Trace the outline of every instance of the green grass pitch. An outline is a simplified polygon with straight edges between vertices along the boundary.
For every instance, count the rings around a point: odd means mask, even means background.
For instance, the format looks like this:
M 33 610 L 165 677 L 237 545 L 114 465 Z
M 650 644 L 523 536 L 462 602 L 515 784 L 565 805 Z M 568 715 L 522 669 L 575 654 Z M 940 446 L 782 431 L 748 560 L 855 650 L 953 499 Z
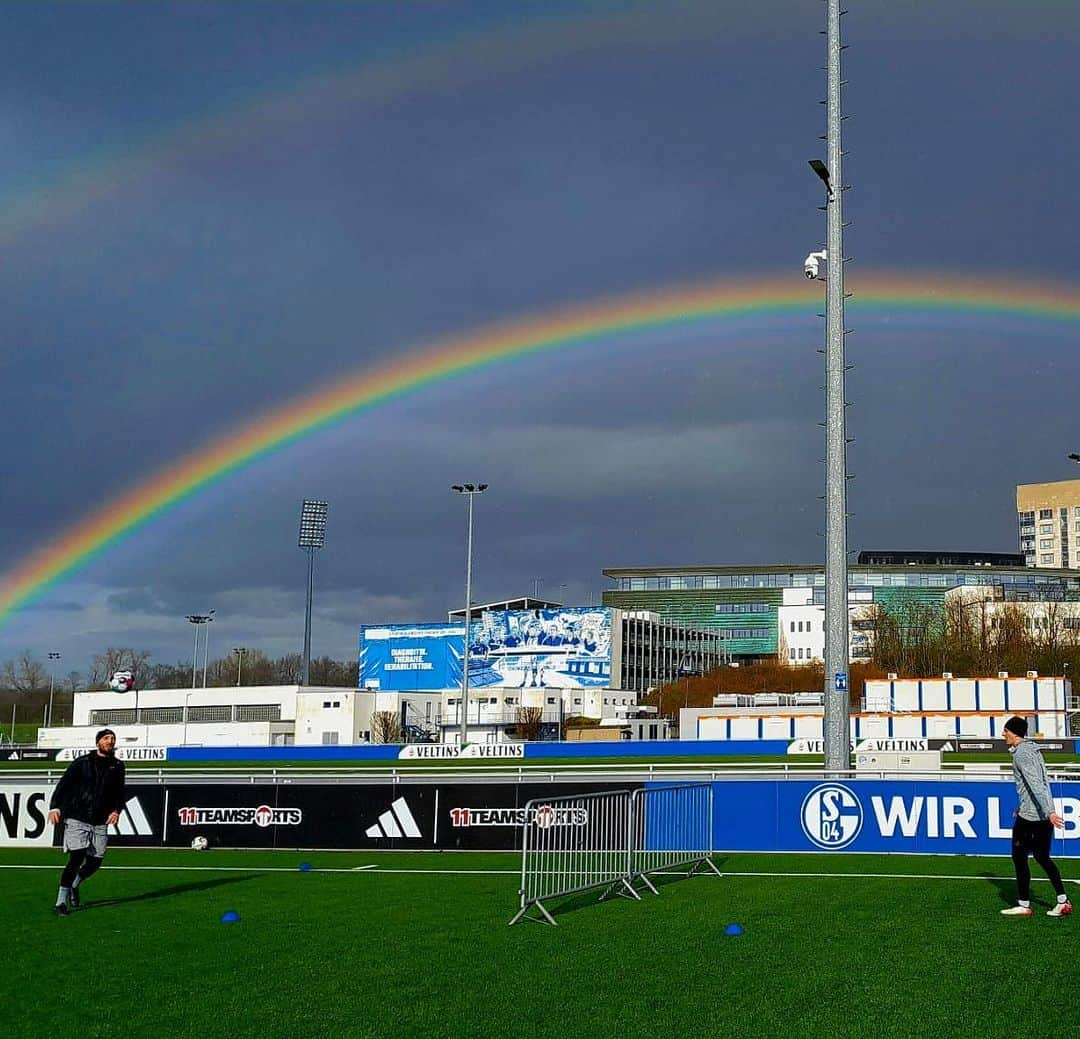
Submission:
M 0 980 L 0 1035 L 7 1037 L 390 1037 L 528 1039 L 587 1037 L 927 1037 L 1066 1036 L 1080 1034 L 1074 966 L 1080 918 L 1046 918 L 1053 892 L 1041 879 L 1034 884 L 1035 917 L 1006 919 L 997 912 L 1015 897 L 1008 859 L 814 855 L 716 855 L 723 877 L 661 877 L 660 895 L 597 902 L 595 892 L 556 902 L 557 926 L 507 925 L 516 908 L 519 860 L 515 855 L 412 853 L 110 851 L 104 869 L 85 885 L 86 908 L 66 919 L 50 915 L 62 858 L 58 851 L 0 850 L 0 933 L 8 956 Z M 241 922 L 224 926 L 218 919 L 231 908 Z M 741 937 L 724 935 L 732 921 L 745 928 Z M 1064 862 L 1065 877 L 1077 877 L 1076 863 Z

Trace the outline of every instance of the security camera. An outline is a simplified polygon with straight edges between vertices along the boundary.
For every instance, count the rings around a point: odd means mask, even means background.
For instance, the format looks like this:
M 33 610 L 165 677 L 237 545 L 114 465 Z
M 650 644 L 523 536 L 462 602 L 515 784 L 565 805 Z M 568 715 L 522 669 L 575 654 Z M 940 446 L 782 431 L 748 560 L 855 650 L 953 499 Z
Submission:
M 804 262 L 804 275 L 809 279 L 825 280 L 825 271 L 827 260 L 827 250 L 824 249 L 818 252 L 811 252 L 806 258 Z

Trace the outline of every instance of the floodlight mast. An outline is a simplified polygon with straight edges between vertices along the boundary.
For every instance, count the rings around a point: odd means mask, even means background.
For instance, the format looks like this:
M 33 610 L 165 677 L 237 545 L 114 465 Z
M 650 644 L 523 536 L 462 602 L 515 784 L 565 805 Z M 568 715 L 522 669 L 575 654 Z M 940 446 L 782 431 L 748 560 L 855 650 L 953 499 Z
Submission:
M 451 490 L 467 497 L 467 541 L 466 564 L 465 618 L 460 715 L 460 735 L 459 746 L 464 747 L 467 743 L 468 724 L 469 672 L 471 633 L 471 587 L 473 508 L 473 500 L 476 495 L 485 491 L 489 485 L 485 483 L 452 485 Z
M 195 633 L 194 640 L 192 678 L 192 689 L 196 688 L 197 663 L 199 635 L 200 628 L 205 626 L 212 622 L 216 611 L 212 609 L 206 614 L 198 614 L 186 615 L 186 619 L 193 624 Z M 204 656 L 203 687 L 206 687 L 208 649 L 208 627 L 204 646 Z
M 298 546 L 307 552 L 308 557 L 302 685 L 308 686 L 310 677 L 311 633 L 314 559 L 315 552 L 324 547 L 328 505 L 326 501 L 304 499 L 302 506 Z

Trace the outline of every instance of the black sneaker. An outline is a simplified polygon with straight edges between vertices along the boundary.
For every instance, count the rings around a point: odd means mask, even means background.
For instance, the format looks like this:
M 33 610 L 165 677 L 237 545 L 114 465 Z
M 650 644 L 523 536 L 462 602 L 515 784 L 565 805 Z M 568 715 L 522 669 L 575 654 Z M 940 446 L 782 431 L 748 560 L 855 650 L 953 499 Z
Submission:
M 77 888 L 73 888 L 70 893 L 68 900 L 68 906 L 73 910 L 77 910 L 81 908 L 81 900 L 79 892 Z
M 69 910 L 66 904 L 62 903 L 53 907 L 53 914 L 59 916 L 70 916 Z

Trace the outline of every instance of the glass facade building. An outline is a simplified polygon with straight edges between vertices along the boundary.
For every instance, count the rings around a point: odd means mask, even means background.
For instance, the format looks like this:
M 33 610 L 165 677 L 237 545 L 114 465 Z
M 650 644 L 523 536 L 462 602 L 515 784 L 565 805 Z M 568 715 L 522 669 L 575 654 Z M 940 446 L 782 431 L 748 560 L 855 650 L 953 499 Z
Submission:
M 719 631 L 730 659 L 745 662 L 776 657 L 779 646 L 778 615 L 788 589 L 807 589 L 807 602 L 823 604 L 825 577 L 823 565 L 772 565 L 764 566 L 630 568 L 610 568 L 602 571 L 615 585 L 603 593 L 603 604 L 628 610 L 650 610 L 673 623 Z M 947 591 L 965 586 L 996 589 L 994 597 L 1007 601 L 1080 601 L 1080 572 L 1019 566 L 906 564 L 900 565 L 849 565 L 849 600 L 893 606 L 914 600 L 942 605 Z

